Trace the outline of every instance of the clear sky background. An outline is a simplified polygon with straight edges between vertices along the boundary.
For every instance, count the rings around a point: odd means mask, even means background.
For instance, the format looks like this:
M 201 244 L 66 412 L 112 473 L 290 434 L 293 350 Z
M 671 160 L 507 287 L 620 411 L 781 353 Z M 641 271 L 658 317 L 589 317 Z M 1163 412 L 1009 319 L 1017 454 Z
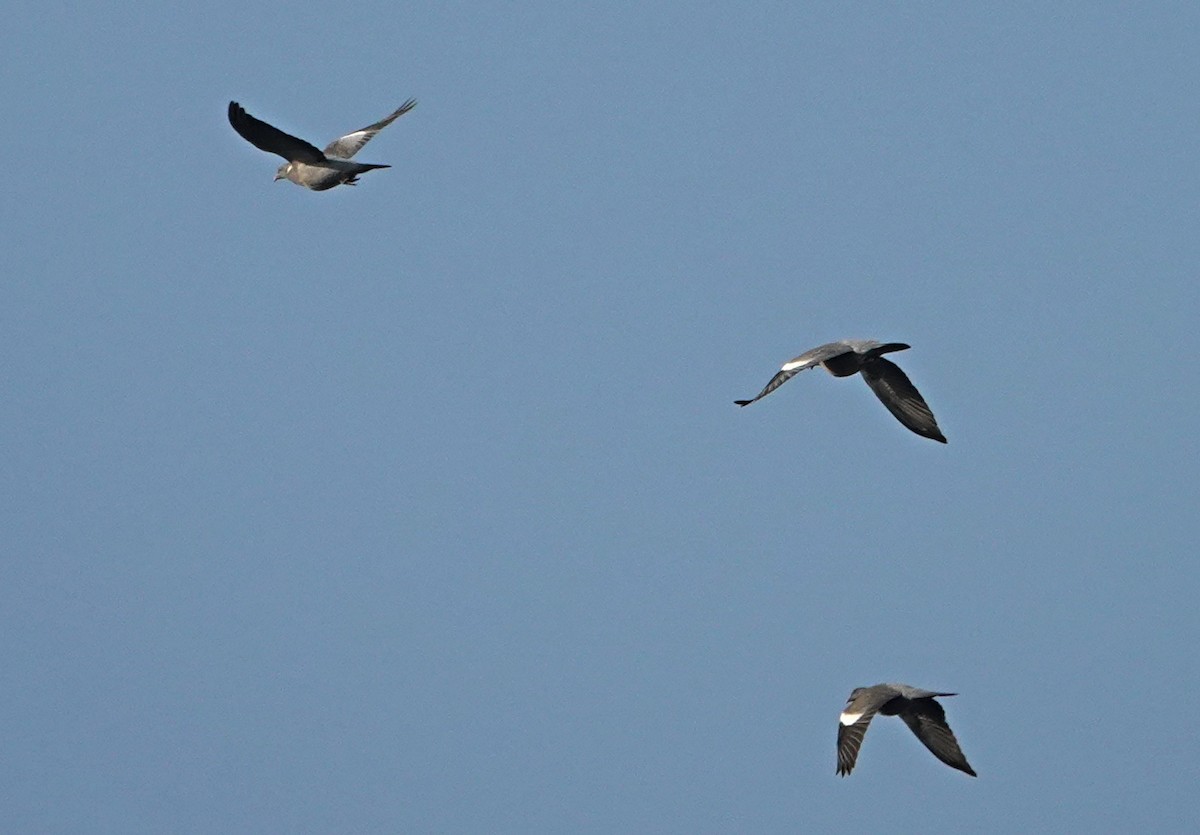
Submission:
M 537 3 L 214 4 L 207 7 L 14 4 L 0 30 L 0 137 L 8 151 L 0 210 L 0 439 L 0 663 L 0 829 L 6 832 L 932 832 L 1195 831 L 1197 783 L 1198 457 L 1200 10 L 1194 3 L 614 4 Z M 909 342 L 897 359 L 929 401 L 950 443 L 945 447 L 906 432 L 859 381 L 810 371 L 747 410 L 731 401 L 755 394 L 786 358 L 845 336 Z M 358 155 L 394 167 L 325 194 L 271 181 L 279 161 L 242 141 L 226 122 L 227 101 L 319 145 L 384 116 L 411 95 L 420 103 Z M 943 704 L 978 780 L 940 765 L 895 718 L 875 721 L 851 777 L 835 776 L 836 718 L 851 688 L 886 680 L 960 693 Z

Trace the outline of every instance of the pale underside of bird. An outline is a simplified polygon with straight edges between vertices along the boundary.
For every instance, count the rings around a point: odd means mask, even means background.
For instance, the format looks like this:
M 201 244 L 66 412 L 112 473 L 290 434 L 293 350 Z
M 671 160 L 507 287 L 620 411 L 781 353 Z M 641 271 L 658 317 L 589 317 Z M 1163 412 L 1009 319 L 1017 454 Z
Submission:
M 952 696 L 957 694 L 923 690 L 902 684 L 879 684 L 853 690 L 839 718 L 837 774 L 845 776 L 853 770 L 861 745 L 869 724 L 875 715 L 898 715 L 926 747 L 944 764 L 973 776 L 977 773 L 971 768 L 945 718 L 944 709 L 934 698 Z
M 382 129 L 413 108 L 417 101 L 410 99 L 384 119 L 334 140 L 322 151 L 304 140 L 295 137 L 247 113 L 237 102 L 231 101 L 228 108 L 228 120 L 238 134 L 259 149 L 282 157 L 288 161 L 277 170 L 275 180 L 285 179 L 315 191 L 323 191 L 342 184 L 355 185 L 359 175 L 366 171 L 392 167 L 388 165 L 354 162 L 352 157 Z
M 844 377 L 859 373 L 878 398 L 903 425 L 918 435 L 943 443 L 947 442 L 926 402 L 907 376 L 899 367 L 881 356 L 886 353 L 910 349 L 909 345 L 902 343 L 883 343 L 873 340 L 840 340 L 814 348 L 785 363 L 758 395 L 750 399 L 734 401 L 738 406 L 746 406 L 768 395 L 800 371 L 820 365 L 835 377 Z

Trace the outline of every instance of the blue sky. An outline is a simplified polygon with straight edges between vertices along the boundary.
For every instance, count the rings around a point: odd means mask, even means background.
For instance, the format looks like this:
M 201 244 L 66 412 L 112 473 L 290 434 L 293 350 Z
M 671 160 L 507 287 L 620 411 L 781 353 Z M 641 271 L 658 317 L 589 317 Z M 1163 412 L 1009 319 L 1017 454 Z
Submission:
M 340 17 L 327 6 L 239 3 L 194 10 L 17 4 L 0 33 L 1 136 L 9 149 L 0 253 L 2 495 L 0 828 L 13 832 L 754 832 L 1194 830 L 1198 742 L 1185 696 L 1197 689 L 1197 388 L 1188 364 L 1196 354 L 1200 11 L 1190 4 L 687 4 L 362 4 Z M 747 410 L 731 402 L 756 393 L 784 359 L 844 336 L 909 342 L 898 360 L 927 398 L 950 442 L 944 447 L 904 431 L 861 383 L 811 371 Z M 271 181 L 279 161 L 241 141 L 224 119 L 228 100 L 319 145 L 385 115 L 410 96 L 420 103 L 359 155 L 394 167 L 324 194 Z M 853 776 L 835 776 L 836 717 L 852 687 L 885 680 L 956 692 L 946 712 L 979 779 L 944 768 L 893 718 L 874 723 Z

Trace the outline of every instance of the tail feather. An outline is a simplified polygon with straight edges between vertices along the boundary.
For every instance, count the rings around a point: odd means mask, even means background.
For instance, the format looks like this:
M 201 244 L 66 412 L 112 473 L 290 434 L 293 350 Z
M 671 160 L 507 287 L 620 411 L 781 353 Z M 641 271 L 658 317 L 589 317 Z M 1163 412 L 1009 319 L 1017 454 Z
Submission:
M 866 357 L 872 358 L 881 356 L 886 353 L 907 350 L 912 346 L 904 343 L 887 343 L 866 351 Z

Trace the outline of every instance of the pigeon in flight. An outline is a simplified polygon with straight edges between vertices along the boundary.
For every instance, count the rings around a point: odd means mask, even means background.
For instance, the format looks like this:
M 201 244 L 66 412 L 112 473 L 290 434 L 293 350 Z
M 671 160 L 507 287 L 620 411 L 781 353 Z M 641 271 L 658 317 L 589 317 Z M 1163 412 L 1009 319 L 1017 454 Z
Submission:
M 738 406 L 746 406 L 768 395 L 800 371 L 821 364 L 835 377 L 846 377 L 860 372 L 868 385 L 893 415 L 905 426 L 916 434 L 943 443 L 947 442 L 926 402 L 906 375 L 897 365 L 882 357 L 884 353 L 910 349 L 909 345 L 901 343 L 882 343 L 872 340 L 841 340 L 812 349 L 785 363 L 759 394 L 752 399 L 734 401 Z
M 972 776 L 977 776 L 962 752 L 954 735 L 945 720 L 944 709 L 934 698 L 952 696 L 957 694 L 933 692 L 901 684 L 879 684 L 853 690 L 839 718 L 837 774 L 847 776 L 854 767 L 868 725 L 876 713 L 887 716 L 898 715 L 928 749 L 942 762 Z
M 366 164 L 352 161 L 353 156 L 382 129 L 414 107 L 417 101 L 409 99 L 389 116 L 373 124 L 334 140 L 322 151 L 305 141 L 290 135 L 248 114 L 237 102 L 231 101 L 228 108 L 228 119 L 235 131 L 258 149 L 282 156 L 287 162 L 277 170 L 275 180 L 286 179 L 315 191 L 326 190 L 342 184 L 355 185 L 360 174 L 369 170 L 391 167 L 383 164 Z

